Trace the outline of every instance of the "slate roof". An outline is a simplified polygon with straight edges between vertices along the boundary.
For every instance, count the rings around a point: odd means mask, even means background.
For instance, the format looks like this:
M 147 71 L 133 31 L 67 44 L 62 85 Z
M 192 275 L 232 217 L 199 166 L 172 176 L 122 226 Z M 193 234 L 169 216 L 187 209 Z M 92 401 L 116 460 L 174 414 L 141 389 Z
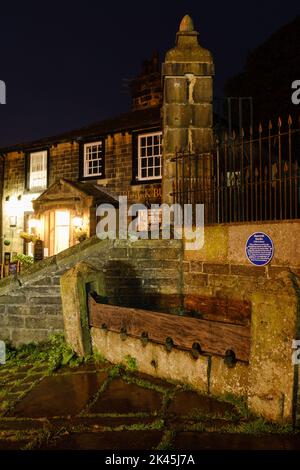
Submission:
M 103 120 L 81 128 L 53 136 L 43 138 L 30 142 L 20 143 L 2 148 L 0 148 L 0 153 L 6 153 L 12 151 L 39 148 L 57 143 L 66 142 L 72 140 L 83 140 L 86 138 L 91 137 L 103 136 L 120 132 L 139 130 L 153 127 L 157 127 L 161 125 L 161 107 L 152 107 L 141 110 L 124 113 L 115 117 Z

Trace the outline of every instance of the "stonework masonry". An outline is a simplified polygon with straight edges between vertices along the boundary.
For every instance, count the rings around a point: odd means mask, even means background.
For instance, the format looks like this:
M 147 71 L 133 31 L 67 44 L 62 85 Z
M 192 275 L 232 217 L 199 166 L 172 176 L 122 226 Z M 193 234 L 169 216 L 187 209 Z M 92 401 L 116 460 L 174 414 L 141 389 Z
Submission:
M 178 351 L 165 356 L 164 348 L 153 345 L 138 357 L 141 370 L 148 372 L 152 369 L 147 361 L 155 350 L 162 363 L 155 374 L 171 378 L 170 374 L 179 380 L 198 385 L 198 389 L 215 394 L 232 393 L 239 395 L 247 395 L 250 409 L 272 420 L 291 422 L 292 418 L 300 415 L 300 399 L 297 410 L 298 366 L 292 364 L 292 341 L 299 336 L 299 280 L 300 260 L 298 244 L 300 225 L 294 221 L 256 225 L 251 224 L 206 226 L 204 247 L 200 250 L 187 252 L 180 240 L 100 241 L 95 237 L 84 242 L 40 263 L 36 263 L 29 271 L 16 278 L 8 278 L 0 282 L 0 339 L 9 339 L 15 344 L 45 339 L 53 332 L 63 330 L 62 302 L 67 303 L 72 291 L 63 289 L 63 279 L 68 279 L 68 287 L 74 269 L 82 263 L 99 273 L 104 282 L 105 291 L 111 305 L 143 307 L 142 300 L 152 295 L 171 298 L 182 295 L 200 295 L 204 297 L 225 299 L 229 303 L 234 300 L 246 300 L 251 302 L 251 348 L 249 364 L 239 362 L 231 369 L 225 366 L 223 359 L 213 356 L 210 363 L 206 357 L 200 357 L 197 367 L 188 353 Z M 255 230 L 264 231 L 272 237 L 275 247 L 275 255 L 270 266 L 262 268 L 253 267 L 245 260 L 244 247 L 247 238 Z M 117 335 L 109 331 L 106 337 L 99 332 L 93 332 L 94 341 L 104 355 L 114 362 L 119 360 L 126 351 L 133 355 L 134 348 L 139 351 L 138 345 L 131 339 L 124 344 Z M 282 232 L 289 233 L 289 240 L 282 238 Z M 60 291 L 58 284 L 59 275 L 63 277 Z M 161 305 L 150 305 L 154 310 Z
M 170 352 L 164 347 L 150 342 L 145 348 L 137 338 L 121 339 L 119 334 L 94 327 L 90 331 L 93 347 L 113 362 L 121 362 L 127 354 L 137 357 L 139 371 L 188 383 L 202 392 L 218 395 L 229 393 L 246 397 L 250 409 L 257 414 L 274 421 L 300 424 L 299 364 L 292 364 L 292 341 L 300 338 L 300 245 L 300 222 L 279 222 L 206 226 L 204 247 L 195 251 L 186 251 L 184 242 L 179 240 L 103 241 L 93 237 L 33 266 L 21 274 L 0 281 L 0 339 L 10 341 L 15 345 L 46 340 L 50 334 L 65 330 L 67 341 L 80 354 L 86 354 L 86 338 L 82 331 L 86 303 L 78 293 L 79 289 L 85 296 L 94 272 L 111 305 L 145 308 L 144 302 L 155 311 L 163 307 L 164 297 L 182 299 L 186 296 L 200 296 L 205 299 L 219 299 L 229 305 L 235 301 L 244 301 L 251 305 L 251 342 L 249 363 L 238 361 L 232 368 L 226 365 L 222 356 L 201 353 L 197 361 L 186 351 L 175 349 Z M 132 85 L 134 91 L 133 108 L 142 110 L 118 119 L 118 129 L 111 123 L 109 128 L 102 124 L 102 132 L 89 130 L 85 137 L 75 133 L 59 141 L 51 140 L 42 149 L 49 148 L 49 185 L 61 178 L 73 181 L 84 180 L 81 170 L 81 149 L 86 139 L 105 139 L 105 178 L 95 181 L 117 195 L 127 195 L 130 202 L 160 202 L 171 203 L 175 173 L 173 158 L 177 152 L 198 153 L 203 160 L 211 150 L 213 141 L 212 122 L 212 86 L 214 67 L 211 53 L 199 45 L 198 36 L 190 17 L 185 16 L 176 37 L 176 47 L 167 52 L 162 70 L 163 82 L 163 157 L 162 182 L 142 184 L 135 178 L 135 133 L 161 129 L 159 111 L 161 97 L 158 82 L 159 75 L 156 59 L 145 67 L 151 67 L 149 79 L 142 74 Z M 18 235 L 24 228 L 24 215 L 32 210 L 32 200 L 40 196 L 26 189 L 26 151 L 34 151 L 29 147 L 16 146 L 20 151 L 12 150 L 4 152 L 3 187 L 3 237 L 11 239 L 11 252 L 23 252 L 23 242 Z M 275 252 L 272 262 L 266 267 L 257 268 L 249 264 L 245 256 L 245 242 L 254 231 L 266 232 L 273 240 Z M 10 226 L 9 218 L 13 212 L 17 215 L 17 227 Z M 144 117 L 139 126 L 136 113 L 141 113 Z M 168 314 L 183 313 L 170 307 Z M 154 305 L 148 302 L 153 297 L 158 302 Z M 208 180 L 210 170 L 207 166 Z
M 129 202 L 146 202 L 149 198 L 153 202 L 160 202 L 161 196 L 161 183 L 137 184 L 132 185 L 133 173 L 133 149 L 131 132 L 124 132 L 106 136 L 105 141 L 105 179 L 95 180 L 99 185 L 105 187 L 113 194 L 117 196 L 126 195 Z M 12 241 L 8 251 L 23 253 L 23 242 L 19 236 L 19 232 L 24 230 L 24 214 L 32 212 L 32 200 L 36 199 L 41 193 L 26 190 L 25 157 L 25 152 L 10 152 L 5 159 L 3 185 L 3 238 Z M 73 142 L 60 143 L 50 146 L 49 153 L 49 186 L 61 178 L 73 181 L 81 180 L 79 167 L 80 155 L 80 146 L 78 142 Z M 9 218 L 12 213 L 17 214 L 17 226 L 11 230 Z
M 212 97 L 214 65 L 211 53 L 198 44 L 198 34 L 194 29 L 193 22 L 189 16 L 185 16 L 182 21 L 176 37 L 176 47 L 167 52 L 162 70 L 164 88 L 163 113 L 163 133 L 164 137 L 163 154 L 163 173 L 162 186 L 163 202 L 172 203 L 173 186 L 175 179 L 175 164 L 172 160 L 177 152 L 187 153 L 188 152 L 200 154 L 200 158 L 205 158 L 211 152 L 213 140 L 212 125 L 213 114 L 212 107 Z
M 72 181 L 86 181 L 83 171 L 83 144 L 104 139 L 104 159 L 105 163 L 104 178 L 89 180 L 106 188 L 116 196 L 127 195 L 130 202 L 148 203 L 171 202 L 174 179 L 174 165 L 171 161 L 177 151 L 200 152 L 204 160 L 211 150 L 212 144 L 212 83 L 214 72 L 214 66 L 211 53 L 198 44 L 198 34 L 194 29 L 191 17 L 185 16 L 176 37 L 176 47 L 167 52 L 161 73 L 157 54 L 155 52 L 150 61 L 145 61 L 142 72 L 131 84 L 132 98 L 132 112 L 62 135 L 0 150 L 5 160 L 3 179 L 4 183 L 2 196 L 3 204 L 3 225 L 2 236 L 12 241 L 7 251 L 14 253 L 24 253 L 24 244 L 19 235 L 21 231 L 27 230 L 26 221 L 33 212 L 32 201 L 40 196 L 41 192 L 27 190 L 26 182 L 28 169 L 26 164 L 27 154 L 39 150 L 48 150 L 49 155 L 47 169 L 48 188 L 60 178 Z M 137 134 L 161 131 L 163 132 L 162 179 L 138 181 L 138 161 Z M 9 219 L 12 214 L 17 215 L 17 226 L 12 228 Z M 210 169 L 206 164 L 208 173 Z
M 160 202 L 161 192 L 161 183 L 153 184 L 136 184 L 132 185 L 133 175 L 132 161 L 133 159 L 133 150 L 132 133 L 126 132 L 122 133 L 118 133 L 111 136 L 107 136 L 105 144 L 106 149 L 105 158 L 105 179 L 99 180 L 98 183 L 110 190 L 116 195 L 127 195 L 129 202 L 145 202 L 148 194 L 153 202 Z
M 73 141 L 55 145 L 51 147 L 50 152 L 49 184 L 49 186 L 62 177 L 69 180 L 73 181 L 77 181 L 79 176 L 79 145 L 77 142 Z
M 178 266 L 181 255 L 181 243 L 177 241 L 149 241 L 149 245 L 143 241 L 133 243 L 105 241 L 101 242 L 98 238 L 94 237 L 55 256 L 38 263 L 17 278 L 7 278 L 0 281 L 0 337 L 5 340 L 9 340 L 16 345 L 29 342 L 46 340 L 52 332 L 63 331 L 63 322 L 61 306 L 61 294 L 59 284 L 59 277 L 78 263 L 85 261 L 92 267 L 105 272 L 107 291 L 112 303 L 119 305 L 129 304 L 136 305 L 144 294 L 154 292 L 177 293 L 180 285 L 180 273 Z

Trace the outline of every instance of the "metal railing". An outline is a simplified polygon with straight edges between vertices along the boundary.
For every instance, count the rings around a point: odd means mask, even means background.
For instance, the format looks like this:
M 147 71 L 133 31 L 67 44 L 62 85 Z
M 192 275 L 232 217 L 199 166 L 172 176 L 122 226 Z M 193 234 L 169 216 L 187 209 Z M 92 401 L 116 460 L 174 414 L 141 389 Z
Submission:
M 190 203 L 194 204 L 201 203 L 205 204 L 205 223 L 218 223 L 296 219 L 300 218 L 300 119 L 297 128 L 293 128 L 293 122 L 289 116 L 285 130 L 280 117 L 275 132 L 271 120 L 265 130 L 260 123 L 255 136 L 251 127 L 247 135 L 242 128 L 238 134 L 234 132 L 230 135 L 225 133 L 221 136 L 215 136 L 215 142 L 211 152 L 204 154 L 189 151 L 185 152 L 178 152 L 172 160 L 175 167 L 175 178 L 173 186 L 173 201 L 182 204 Z

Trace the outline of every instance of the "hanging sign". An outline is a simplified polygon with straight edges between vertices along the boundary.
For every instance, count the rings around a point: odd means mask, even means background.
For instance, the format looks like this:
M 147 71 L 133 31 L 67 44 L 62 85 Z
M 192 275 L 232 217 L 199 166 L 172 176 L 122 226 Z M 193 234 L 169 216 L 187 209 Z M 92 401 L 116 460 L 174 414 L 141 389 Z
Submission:
M 44 245 L 42 240 L 37 240 L 34 245 L 34 261 L 36 262 L 44 259 Z

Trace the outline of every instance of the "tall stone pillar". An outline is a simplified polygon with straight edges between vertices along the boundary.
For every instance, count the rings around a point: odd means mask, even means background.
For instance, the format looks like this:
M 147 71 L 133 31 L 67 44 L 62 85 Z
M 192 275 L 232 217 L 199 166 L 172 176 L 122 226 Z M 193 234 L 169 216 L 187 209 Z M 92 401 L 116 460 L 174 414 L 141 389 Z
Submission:
M 170 160 L 179 152 L 194 152 L 202 155 L 198 158 L 203 158 L 211 151 L 213 139 L 212 132 L 213 111 L 212 106 L 214 65 L 211 53 L 198 44 L 198 34 L 195 30 L 192 20 L 187 14 L 182 20 L 176 36 L 176 46 L 167 52 L 162 70 L 164 95 L 163 96 L 163 165 L 162 188 L 162 202 L 169 203 L 173 202 L 172 192 L 175 179 L 175 164 Z M 205 166 L 209 172 L 209 167 Z

